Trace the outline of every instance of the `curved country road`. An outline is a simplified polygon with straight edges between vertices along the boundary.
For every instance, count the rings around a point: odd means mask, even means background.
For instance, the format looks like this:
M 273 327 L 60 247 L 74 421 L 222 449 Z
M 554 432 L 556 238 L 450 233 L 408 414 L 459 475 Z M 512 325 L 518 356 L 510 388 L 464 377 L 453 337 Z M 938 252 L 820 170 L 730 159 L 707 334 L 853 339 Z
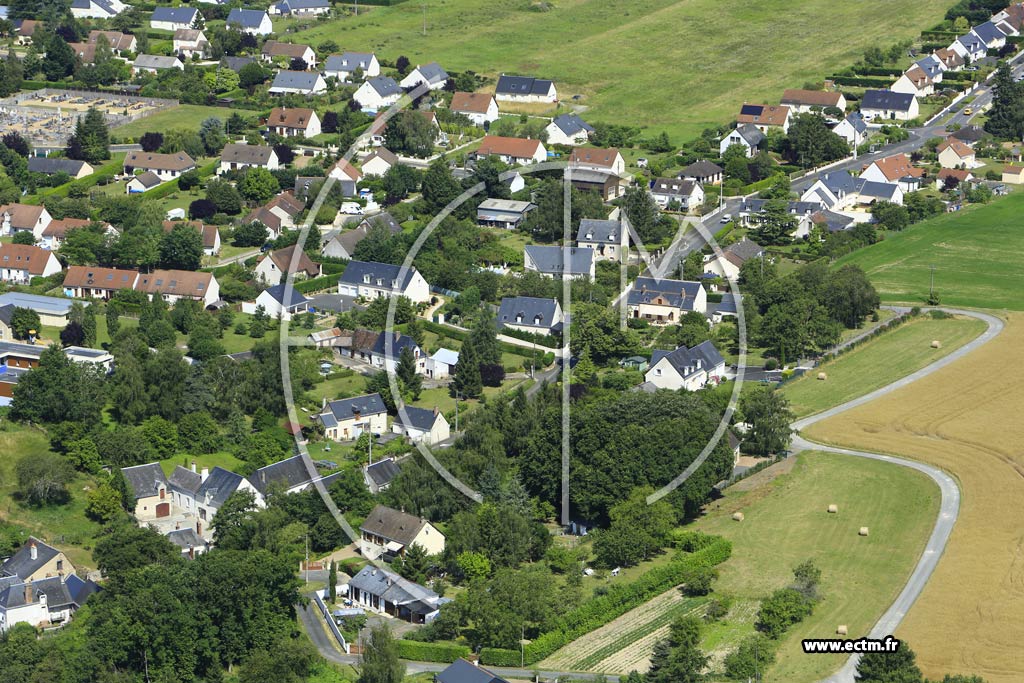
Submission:
M 954 479 L 940 469 L 915 461 L 887 455 L 830 446 L 808 441 L 799 435 L 799 431 L 811 425 L 877 399 L 931 374 L 965 356 L 995 338 L 1004 329 L 1004 321 L 992 315 L 974 311 L 946 308 L 938 308 L 949 313 L 976 318 L 985 322 L 988 327 L 980 336 L 923 368 L 875 391 L 822 412 L 800 419 L 792 424 L 797 433 L 793 440 L 793 451 L 813 450 L 878 460 L 914 469 L 929 476 L 940 487 L 941 499 L 939 514 L 924 551 L 903 589 L 894 602 L 873 627 L 867 637 L 878 640 L 893 633 L 918 597 L 938 564 L 958 516 L 960 501 L 960 491 Z M 838 671 L 822 683 L 853 683 L 859 655 L 852 655 Z M 909 310 L 896 307 L 887 307 L 899 312 Z

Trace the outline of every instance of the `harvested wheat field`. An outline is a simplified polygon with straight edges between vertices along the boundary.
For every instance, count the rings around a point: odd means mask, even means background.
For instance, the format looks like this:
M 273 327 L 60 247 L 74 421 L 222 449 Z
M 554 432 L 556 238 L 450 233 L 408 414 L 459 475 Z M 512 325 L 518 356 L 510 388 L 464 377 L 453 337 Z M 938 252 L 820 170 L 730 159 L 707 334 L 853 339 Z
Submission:
M 1024 639 L 1024 465 L 1024 422 L 1019 415 L 1024 405 L 1024 314 L 1010 314 L 1005 330 L 997 338 L 947 368 L 880 399 L 808 428 L 806 436 L 835 444 L 902 455 L 940 466 L 958 478 L 963 494 L 959 518 L 939 566 L 897 633 L 917 652 L 919 664 L 929 678 L 940 678 L 946 673 L 978 674 L 991 683 L 1018 683 L 1024 679 L 1024 659 L 1020 644 Z

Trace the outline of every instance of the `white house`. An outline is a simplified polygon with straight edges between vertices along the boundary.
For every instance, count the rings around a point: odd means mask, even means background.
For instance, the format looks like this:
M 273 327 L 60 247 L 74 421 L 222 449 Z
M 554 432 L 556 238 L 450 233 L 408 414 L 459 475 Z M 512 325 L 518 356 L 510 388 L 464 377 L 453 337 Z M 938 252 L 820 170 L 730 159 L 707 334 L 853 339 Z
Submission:
M 72 0 L 70 7 L 71 15 L 77 18 L 87 18 L 110 19 L 121 13 L 127 7 L 119 0 Z
M 132 65 L 133 74 L 141 72 L 155 74 L 161 71 L 172 69 L 184 70 L 184 64 L 176 57 L 142 54 L 137 56 Z
M 914 95 L 907 93 L 901 93 L 890 90 L 869 90 L 865 91 L 861 101 L 860 110 L 864 119 L 868 121 L 880 119 L 901 120 L 905 121 L 917 118 L 919 114 L 919 105 Z
M 426 623 L 437 616 L 439 608 L 443 601 L 434 591 L 411 581 L 384 567 L 372 564 L 365 567 L 349 580 L 347 587 L 349 598 L 355 607 L 373 612 L 387 614 L 395 618 L 418 624 Z
M 402 96 L 404 92 L 397 82 L 389 76 L 377 76 L 366 80 L 353 94 L 353 98 L 363 109 L 373 111 L 388 107 L 396 103 Z
M 744 149 L 748 158 L 756 155 L 765 139 L 764 134 L 757 128 L 750 124 L 743 124 L 730 131 L 720 139 L 720 155 L 724 155 L 727 149 L 734 145 L 741 145 Z
M 384 147 L 378 147 L 361 160 L 361 168 L 365 176 L 383 176 L 394 166 L 399 163 L 398 157 Z
M 360 529 L 359 551 L 365 558 L 374 560 L 386 555 L 394 557 L 404 555 L 408 548 L 417 544 L 429 555 L 437 555 L 444 551 L 445 536 L 427 520 L 410 514 L 381 505 L 377 505 L 366 518 Z
M 268 9 L 268 13 L 272 15 L 293 16 L 303 17 L 327 15 L 330 11 L 330 3 L 326 0 L 279 0 L 281 1 L 271 5 Z
M 614 148 L 574 147 L 570 155 L 569 162 L 570 167 L 574 169 L 595 171 L 613 174 L 617 176 L 625 175 L 625 161 L 618 149 Z
M 329 55 L 323 64 L 323 73 L 326 78 L 335 78 L 340 82 L 347 82 L 355 80 L 355 74 L 360 71 L 362 80 L 376 77 L 380 75 L 380 65 L 374 53 L 347 51 L 340 55 Z
M 900 77 L 890 88 L 893 92 L 908 93 L 916 97 L 924 97 L 934 93 L 934 81 L 923 69 L 916 65 L 900 75 Z
M 30 284 L 33 277 L 47 277 L 61 271 L 62 267 L 55 254 L 49 250 L 34 246 L 8 243 L 0 245 L 0 282 L 25 285 Z
M 132 151 L 127 153 L 123 163 L 123 171 L 125 175 L 131 175 L 138 171 L 148 171 L 154 173 L 163 183 L 177 178 L 184 173 L 196 168 L 196 163 L 187 153 L 183 152 L 164 154 L 153 152 Z
M 560 329 L 564 321 L 563 313 L 559 303 L 556 299 L 547 299 L 532 297 L 519 296 L 503 298 L 496 319 L 499 329 L 510 329 L 547 336 Z
M 650 193 L 661 208 L 666 208 L 674 204 L 678 205 L 680 211 L 691 213 L 697 211 L 703 203 L 705 194 L 701 183 L 694 179 L 664 178 L 657 178 L 651 182 Z
M 693 311 L 706 314 L 707 306 L 707 299 L 705 290 L 699 282 L 684 281 L 669 279 L 658 279 L 651 277 L 638 277 L 627 294 L 627 314 L 630 318 L 647 321 L 653 324 L 677 324 L 684 314 Z
M 547 152 L 541 140 L 532 139 L 514 138 L 488 135 L 483 138 L 476 152 L 477 157 L 496 156 L 506 163 L 512 165 L 525 165 L 544 161 L 547 157 Z
M 196 25 L 197 20 L 200 16 L 197 9 L 189 7 L 156 7 L 152 14 L 150 22 L 150 28 L 169 31 L 176 31 L 179 29 L 189 29 Z
M 791 119 L 791 111 L 789 107 L 784 105 L 773 105 L 743 104 L 736 120 L 738 125 L 750 124 L 754 126 L 763 133 L 767 134 L 770 128 L 780 128 L 785 134 L 788 130 Z
M 969 146 L 963 142 L 953 137 L 948 137 L 944 142 L 940 143 L 936 150 L 938 154 L 938 159 L 942 168 L 959 168 L 970 169 L 975 168 L 979 165 L 976 160 L 975 151 Z
M 628 255 L 628 233 L 619 220 L 611 220 L 589 219 L 583 218 L 580 223 L 576 238 L 577 246 L 593 249 L 596 261 L 609 261 L 618 262 Z
M 365 432 L 375 435 L 387 432 L 387 413 L 385 405 L 379 393 L 375 393 L 327 402 L 317 419 L 323 424 L 326 438 L 332 441 L 349 441 L 357 439 Z
M 697 391 L 710 382 L 715 383 L 724 375 L 725 361 L 710 340 L 689 348 L 682 346 L 671 352 L 656 350 L 652 353 L 652 361 L 645 374 L 646 382 L 660 389 Z
M 204 306 L 210 306 L 219 300 L 219 285 L 212 273 L 177 270 L 158 270 L 145 274 L 140 274 L 135 282 L 134 289 L 145 293 L 151 300 L 153 296 L 160 296 L 171 305 L 180 299 L 189 299 L 202 302 Z
M 182 55 L 186 58 L 197 56 L 201 58 L 205 58 L 210 48 L 208 40 L 202 30 L 185 28 L 176 30 L 173 40 L 173 52 L 177 55 Z
M 424 65 L 419 65 L 400 81 L 400 86 L 405 89 L 409 89 L 421 84 L 426 84 L 430 90 L 438 90 L 443 88 L 450 77 L 445 70 L 436 62 L 432 62 Z
M 590 248 L 570 247 L 563 247 L 555 245 L 525 245 L 524 250 L 524 270 L 537 272 L 546 277 L 561 279 L 565 277 L 572 278 L 585 278 L 593 282 L 595 275 L 595 267 L 594 250 Z
M 164 182 L 157 174 L 151 171 L 145 171 L 133 177 L 126 185 L 126 193 L 130 195 L 133 194 L 140 194 L 156 188 Z
M 745 261 L 762 257 L 764 252 L 760 246 L 744 237 L 742 240 L 726 247 L 721 256 L 712 255 L 706 258 L 704 265 L 705 273 L 734 281 L 738 279 L 740 268 Z
M 291 268 L 297 251 L 295 244 L 291 246 L 267 252 L 258 259 L 257 264 L 253 271 L 253 279 L 271 286 L 285 282 L 287 274 Z M 298 260 L 294 267 L 294 276 L 296 280 L 319 277 L 322 272 L 322 265 L 312 261 L 304 250 L 298 250 Z
M 75 612 L 99 587 L 90 580 L 84 580 L 73 574 L 65 576 L 57 576 L 36 580 L 23 580 L 13 577 L 6 579 L 0 577 L 0 635 L 19 623 L 26 623 L 35 628 L 50 628 L 67 623 Z
M 0 236 L 10 236 L 20 232 L 31 232 L 37 241 L 42 237 L 43 232 L 53 219 L 44 206 L 36 206 L 17 203 L 0 206 Z
M 414 303 L 422 303 L 430 300 L 430 287 L 421 274 L 413 267 L 405 269 L 398 265 L 370 262 L 350 261 L 339 280 L 338 294 L 371 299 L 385 296 L 389 297 L 399 295 L 407 297 Z
M 590 134 L 594 132 L 594 128 L 581 119 L 577 114 L 561 114 L 553 119 L 545 129 L 548 144 L 555 144 L 568 146 L 582 144 L 588 142 Z
M 986 56 L 987 52 L 985 41 L 973 31 L 957 38 L 949 47 L 963 58 L 965 62 L 972 63 Z
M 558 101 L 557 92 L 554 83 L 550 80 L 502 74 L 499 77 L 495 92 L 495 96 L 498 101 L 533 103 L 554 103 Z
M 458 352 L 449 349 L 441 348 L 432 356 L 426 359 L 425 364 L 425 376 L 432 379 L 444 379 L 454 374 L 455 367 L 458 362 Z
M 392 424 L 392 432 L 407 437 L 414 443 L 423 443 L 427 445 L 434 445 L 446 440 L 450 437 L 450 425 L 444 416 L 436 407 L 432 410 L 410 406 L 406 406 L 401 409 Z
M 272 22 L 267 13 L 259 10 L 241 9 L 231 9 L 226 21 L 227 27 L 236 29 L 249 34 L 263 36 L 271 34 L 273 30 Z
M 291 320 L 295 315 L 304 313 L 308 311 L 308 299 L 301 293 L 293 287 L 289 289 L 286 284 L 282 283 L 270 287 L 259 294 L 253 302 L 243 302 L 241 312 L 252 315 L 261 305 L 267 315 L 274 319 Z
M 313 109 L 300 108 L 274 107 L 267 118 L 268 131 L 284 137 L 300 137 L 311 138 L 322 133 L 321 121 Z
M 860 174 L 860 179 L 878 183 L 898 183 L 905 192 L 913 191 L 920 188 L 920 180 L 924 174 L 924 169 L 914 166 L 910 157 L 903 153 L 892 155 L 872 162 Z
M 265 145 L 256 145 L 229 143 L 222 150 L 220 162 L 217 174 L 249 168 L 262 168 L 273 171 L 280 168 L 278 157 L 273 147 Z
M 282 70 L 277 73 L 269 90 L 269 94 L 290 94 L 313 95 L 326 92 L 327 88 L 326 81 L 320 73 L 315 72 Z
M 868 127 L 860 112 L 852 112 L 838 124 L 833 128 L 833 132 L 840 136 L 851 146 L 858 146 L 863 142 L 867 140 Z
M 788 107 L 793 114 L 806 113 L 832 107 L 845 110 L 847 103 L 845 96 L 839 91 L 827 91 L 796 89 L 786 89 L 779 103 Z
M 461 114 L 467 117 L 476 125 L 481 126 L 494 121 L 499 117 L 499 109 L 495 98 L 488 93 L 454 92 L 449 109 L 453 112 Z

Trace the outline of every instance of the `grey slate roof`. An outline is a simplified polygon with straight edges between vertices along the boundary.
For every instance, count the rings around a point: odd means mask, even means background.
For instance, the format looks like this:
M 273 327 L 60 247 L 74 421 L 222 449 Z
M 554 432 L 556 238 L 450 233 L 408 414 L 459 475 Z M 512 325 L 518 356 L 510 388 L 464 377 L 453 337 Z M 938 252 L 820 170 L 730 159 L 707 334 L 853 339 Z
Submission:
M 984 138 L 987 134 L 984 129 L 979 126 L 973 125 L 969 125 L 951 133 L 950 137 L 957 139 L 969 144 L 977 142 Z
M 364 285 L 364 276 L 369 276 L 371 285 L 376 286 L 377 279 L 381 279 L 384 287 L 391 288 L 391 282 L 399 280 L 403 268 L 398 265 L 374 262 L 350 261 L 345 270 L 339 278 L 339 283 L 351 285 Z M 416 272 L 415 267 L 406 269 L 404 278 L 400 281 L 397 289 L 403 290 L 408 286 Z
M 194 21 L 199 11 L 189 7 L 156 7 L 153 11 L 151 21 L 170 22 L 191 25 Z
M 435 683 L 506 683 L 506 681 L 487 670 L 471 663 L 464 659 L 458 659 L 444 670 L 435 675 Z
M 394 604 L 414 607 L 413 603 L 423 603 L 419 610 L 420 614 L 435 610 L 439 597 L 435 592 L 420 585 L 412 582 L 389 570 L 372 564 L 367 566 L 349 581 L 349 586 L 370 594 L 378 596 Z
M 264 495 L 272 486 L 279 486 L 286 490 L 310 483 L 315 477 L 311 477 L 301 454 L 291 457 L 256 470 L 249 478 L 254 487 Z
M 933 54 L 931 54 L 915 62 L 915 65 L 922 69 L 928 77 L 933 79 L 942 74 L 944 69 L 943 68 L 941 60 Z
M 161 484 L 166 490 L 168 482 L 159 464 L 155 463 L 150 463 L 137 466 L 122 468 L 122 473 L 128 484 L 130 490 L 136 499 L 156 495 Z
M 175 530 L 170 532 L 166 535 L 167 539 L 184 550 L 191 548 L 198 548 L 206 546 L 206 542 L 196 534 L 195 530 L 191 526 L 184 528 Z
M 894 183 L 886 183 L 871 181 L 863 181 L 859 189 L 859 193 L 863 196 L 873 197 L 887 199 L 893 198 L 899 190 L 898 184 Z
M 266 14 L 263 10 L 258 10 L 240 9 L 236 8 L 231 10 L 225 23 L 229 26 L 234 25 L 238 25 L 244 28 L 258 28 Z
M 134 178 L 148 190 L 161 184 L 162 182 L 159 176 L 152 171 L 145 171 L 139 174 Z
M 446 71 L 436 62 L 430 62 L 430 63 L 419 66 L 416 69 L 429 85 L 434 85 L 438 83 L 446 81 L 449 77 Z
M 812 221 L 820 225 L 824 225 L 829 232 L 838 232 L 850 228 L 854 223 L 853 219 L 847 216 L 826 209 L 815 213 L 812 217 Z
M 858 187 L 858 179 L 854 177 L 846 170 L 825 173 L 819 179 L 825 187 L 838 197 L 844 194 L 856 191 Z
M 246 65 L 257 62 L 256 58 L 252 57 L 238 56 L 224 56 L 221 61 L 221 63 L 224 67 L 236 72 L 238 72 Z
M 547 95 L 552 84 L 551 80 L 520 76 L 515 76 L 502 74 L 499 78 L 496 88 L 496 94 L 521 95 Z
M 197 500 L 207 505 L 217 508 L 221 507 L 228 497 L 237 490 L 244 480 L 242 476 L 217 466 L 211 470 L 208 477 L 201 485 L 196 495 Z
M 32 602 L 25 602 L 25 583 L 15 583 L 8 586 L 0 593 L 0 606 L 11 609 L 38 602 L 40 593 L 46 595 L 48 608 L 54 610 L 75 604 L 64 584 L 61 577 L 51 577 L 34 581 L 31 585 Z
M 400 410 L 398 415 L 395 419 L 395 423 L 420 431 L 429 432 L 438 418 L 438 414 L 432 409 L 422 408 L 410 406 L 406 406 L 405 409 L 409 421 L 404 420 Z
M 394 358 L 398 358 L 402 350 L 407 347 L 414 351 L 419 347 L 411 337 L 395 331 L 392 345 L 393 345 L 392 351 Z M 388 332 L 383 331 L 377 336 L 371 351 L 375 354 L 381 356 L 386 356 L 386 347 Z
M 562 131 L 567 136 L 574 136 L 581 132 L 594 133 L 594 128 L 581 119 L 577 114 L 563 114 L 554 118 L 552 123 Z
M 285 308 L 291 308 L 308 302 L 307 298 L 293 286 L 289 291 L 284 282 L 283 283 L 270 287 L 265 291 Z
M 387 486 L 400 471 L 400 467 L 395 460 L 388 458 L 369 465 L 365 467 L 366 474 L 374 483 L 378 487 Z
M 622 226 L 618 220 L 581 219 L 576 239 L 578 243 L 582 241 L 613 245 L 618 245 L 622 243 Z
M 377 76 L 366 81 L 377 93 L 381 97 L 386 97 L 391 95 L 400 94 L 404 92 L 397 82 L 393 78 L 386 76 Z
M 973 27 L 973 33 L 977 35 L 986 45 L 992 42 L 1005 39 L 1007 35 L 997 27 L 996 23 L 988 21 Z
M 83 161 L 60 158 L 38 157 L 32 156 L 28 158 L 28 171 L 49 174 L 64 172 L 72 176 L 77 175 L 87 163 Z
M 423 527 L 428 523 L 425 519 L 382 505 L 377 504 L 365 520 L 359 529 L 377 536 L 407 546 L 413 542 Z
M 744 237 L 743 239 L 729 246 L 726 250 L 736 255 L 744 261 L 760 256 L 763 252 L 763 248 L 756 243 Z
M 652 366 L 664 357 L 677 372 L 682 377 L 688 377 L 702 369 L 706 371 L 724 362 L 724 360 L 711 341 L 709 340 L 690 348 L 682 346 L 671 352 L 655 351 L 652 355 Z
M 374 55 L 373 53 L 363 52 L 346 51 L 341 55 L 332 55 L 327 58 L 323 65 L 324 72 L 340 72 L 351 73 L 358 69 L 366 70 L 369 66 Z
M 328 410 L 324 412 L 337 419 L 347 419 L 356 414 L 365 415 L 377 414 L 386 412 L 386 407 L 379 393 L 374 393 L 345 399 L 339 399 L 328 403 Z
M 559 321 L 554 320 L 559 304 L 553 299 L 520 296 L 502 298 L 497 317 L 497 321 L 499 328 L 507 324 L 513 324 L 541 329 L 552 329 Z M 515 322 L 521 317 L 521 322 Z
M 370 228 L 375 227 L 384 227 L 388 229 L 392 235 L 399 233 L 402 229 L 400 225 L 389 212 L 382 212 L 382 213 L 364 218 L 359 225 L 365 225 Z
M 552 246 L 542 245 L 526 245 L 525 250 L 536 266 L 539 272 L 560 275 L 564 272 L 564 260 L 563 249 L 569 250 L 569 264 L 568 275 L 589 275 L 594 256 L 594 250 L 590 248 Z
M 724 169 L 716 164 L 706 160 L 700 160 L 685 167 L 679 172 L 678 177 L 685 178 L 704 178 L 722 174 Z
M 787 204 L 787 212 L 794 215 L 810 214 L 822 208 L 822 202 L 790 200 Z M 742 201 L 740 212 L 748 212 L 752 214 L 758 214 L 762 212 L 765 205 L 769 200 L 758 198 L 752 198 Z
M 176 68 L 176 65 L 180 63 L 177 57 L 141 54 L 136 57 L 133 65 L 138 68 L 159 69 L 165 69 Z
M 312 91 L 315 87 L 320 74 L 316 72 L 294 71 L 284 70 L 277 73 L 271 86 L 271 89 L 290 89 Z
M 651 192 L 657 194 L 678 197 L 691 197 L 696 190 L 698 185 L 697 181 L 691 178 L 680 179 L 678 178 L 657 178 L 651 182 Z
M 741 124 L 736 128 L 736 132 L 751 146 L 756 146 L 765 140 L 765 136 L 757 127 L 752 124 Z
M 667 305 L 686 310 L 693 310 L 693 304 L 701 286 L 698 282 L 683 281 L 670 279 L 664 279 L 658 280 L 651 277 L 638 277 L 628 294 L 627 305 L 649 304 L 659 297 L 666 301 Z
M 27 542 L 13 555 L 0 566 L 0 576 L 9 577 L 15 577 L 22 579 L 29 577 L 57 555 L 61 551 L 30 535 Z M 34 561 L 31 557 L 30 544 L 35 543 L 37 556 Z
M 89 596 L 101 590 L 100 586 L 91 580 L 84 580 L 73 574 L 64 577 L 64 582 L 65 588 L 74 604 L 80 606 L 85 603 Z
M 846 121 L 850 124 L 859 135 L 863 134 L 867 131 L 868 127 L 867 123 L 859 112 L 852 112 L 846 117 Z
M 889 90 L 869 90 L 864 92 L 860 107 L 861 111 L 868 109 L 876 109 L 905 112 L 909 110 L 914 100 L 914 95 L 907 93 L 900 93 Z
M 223 149 L 221 155 L 221 161 L 223 162 L 265 166 L 270 161 L 271 157 L 274 153 L 274 149 L 266 145 L 250 145 L 246 144 L 228 143 Z
M 202 482 L 200 474 L 179 465 L 175 467 L 168 479 L 170 488 L 189 493 L 194 495 L 199 488 Z

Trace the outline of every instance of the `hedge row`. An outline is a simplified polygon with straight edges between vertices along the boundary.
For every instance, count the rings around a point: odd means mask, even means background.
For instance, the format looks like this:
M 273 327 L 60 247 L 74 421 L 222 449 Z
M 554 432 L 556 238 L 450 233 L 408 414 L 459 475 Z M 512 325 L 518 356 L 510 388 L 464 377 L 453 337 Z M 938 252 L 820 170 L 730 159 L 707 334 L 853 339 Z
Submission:
M 652 569 L 630 584 L 613 585 L 605 594 L 590 599 L 561 618 L 557 627 L 553 630 L 543 634 L 527 645 L 523 654 L 514 650 L 487 648 L 481 650 L 481 663 L 499 666 L 517 662 L 522 655 L 526 664 L 532 664 L 546 658 L 572 641 L 608 623 L 630 610 L 683 582 L 692 571 L 717 565 L 728 559 L 731 554 L 731 542 L 721 537 L 712 537 L 704 541 L 705 545 L 695 552 L 683 556 L 666 565 Z
M 559 348 L 561 344 L 558 338 L 550 335 L 542 335 L 509 328 L 505 328 L 500 331 L 501 334 L 529 342 L 535 342 L 537 345 L 553 349 Z
M 294 284 L 294 288 L 299 292 L 303 294 L 308 294 L 312 292 L 328 289 L 335 288 L 338 282 L 338 275 L 332 274 L 300 281 Z
M 862 76 L 864 77 L 848 76 L 834 76 L 830 79 L 836 84 L 846 86 L 872 88 L 886 88 L 893 83 L 894 78 Z
M 432 643 L 404 640 L 397 640 L 399 658 L 408 660 L 447 663 L 451 663 L 460 658 L 468 657 L 471 651 L 468 646 L 442 643 Z
M 420 320 L 420 324 L 426 331 L 430 331 L 443 337 L 451 338 L 464 343 L 470 334 L 466 331 L 451 328 L 451 327 L 430 321 Z M 507 342 L 499 341 L 498 343 L 501 351 L 529 359 L 532 355 L 532 350 L 516 346 Z

